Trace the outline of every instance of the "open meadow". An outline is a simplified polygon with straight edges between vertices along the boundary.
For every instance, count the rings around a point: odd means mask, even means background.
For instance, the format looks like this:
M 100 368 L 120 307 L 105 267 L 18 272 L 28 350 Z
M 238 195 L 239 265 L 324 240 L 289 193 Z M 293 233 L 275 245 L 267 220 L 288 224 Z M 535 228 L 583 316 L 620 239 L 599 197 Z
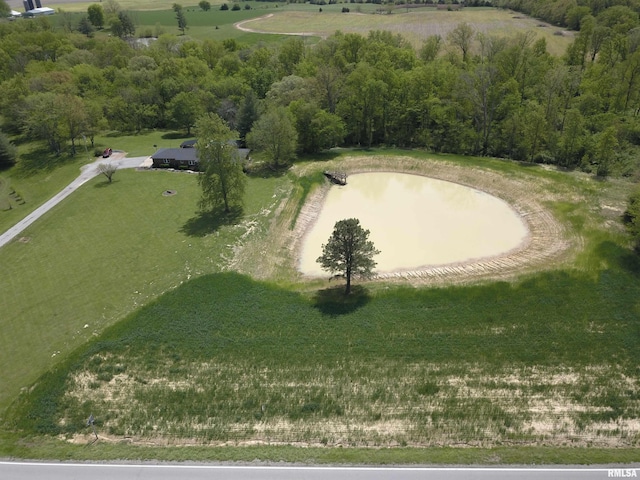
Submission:
M 298 32 L 307 36 L 311 35 L 326 37 L 338 30 L 344 33 L 356 33 L 366 36 L 370 30 L 384 30 L 404 36 L 415 48 L 419 48 L 427 37 L 438 34 L 443 38 L 460 23 L 467 23 L 478 33 L 509 37 L 522 32 L 534 32 L 537 38 L 544 38 L 549 52 L 553 55 L 562 55 L 573 38 L 572 33 L 528 17 L 514 14 L 514 12 L 492 8 L 467 8 L 461 11 L 442 11 L 427 7 L 407 10 L 398 7 L 389 14 L 380 15 L 356 12 L 354 6 L 348 14 L 341 13 L 339 8 L 330 9 L 324 7 L 322 12 L 307 10 L 288 9 L 277 13 L 271 12 L 266 16 L 247 22 L 241 25 L 263 33 L 275 33 Z
M 84 445 L 92 440 L 85 419 L 93 412 L 101 440 L 92 455 L 97 458 L 172 456 L 172 450 L 152 450 L 154 446 L 209 445 L 208 458 L 228 455 L 214 446 L 272 445 L 276 457 L 279 445 L 352 447 L 349 458 L 368 459 L 370 447 L 523 446 L 519 456 L 557 461 L 558 449 L 569 449 L 564 462 L 582 458 L 581 447 L 597 448 L 607 461 L 631 461 L 640 438 L 640 384 L 634 352 L 640 333 L 637 322 L 640 264 L 628 247 L 618 220 L 631 185 L 623 181 L 595 182 L 588 177 L 496 160 L 379 151 L 369 153 L 376 168 L 391 169 L 408 154 L 416 174 L 430 169 L 465 168 L 472 180 L 496 173 L 549 193 L 543 203 L 557 217 L 572 248 L 543 268 L 502 281 L 419 288 L 410 280 L 373 282 L 361 286 L 345 301 L 339 287 L 323 281 L 305 281 L 295 270 L 295 227 L 302 203 L 322 184 L 316 173 L 328 163 L 300 163 L 287 176 L 250 179 L 245 213 L 230 225 L 196 214 L 197 188 L 193 174 L 122 170 L 110 186 L 100 178 L 85 186 L 24 234 L 28 241 L 13 243 L 0 250 L 0 263 L 10 266 L 0 294 L 9 315 L 2 318 L 1 357 L 5 406 L 38 377 L 35 387 L 23 392 L 4 417 L 10 430 L 32 439 L 33 449 L 19 447 L 20 455 L 85 457 Z M 353 165 L 348 151 L 331 160 L 330 165 Z M 4 451 L 15 452 L 15 434 L 6 433 Z M 74 251 L 60 251 L 61 244 L 73 243 Z M 63 441 L 54 444 L 41 435 L 52 435 Z M 162 196 L 167 189 L 176 189 L 177 195 Z

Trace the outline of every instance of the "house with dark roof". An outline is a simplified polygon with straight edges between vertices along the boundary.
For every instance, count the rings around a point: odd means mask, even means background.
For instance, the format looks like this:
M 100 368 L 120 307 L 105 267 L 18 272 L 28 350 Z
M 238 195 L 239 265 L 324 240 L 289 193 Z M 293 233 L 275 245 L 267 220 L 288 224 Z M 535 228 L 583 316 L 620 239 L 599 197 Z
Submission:
M 198 163 L 197 150 L 194 148 L 164 148 L 159 150 L 151 156 L 153 163 L 153 168 L 170 168 L 179 169 L 198 170 Z
M 195 139 L 191 145 L 179 148 L 164 148 L 159 150 L 151 156 L 153 168 L 168 168 L 199 171 L 199 160 L 197 154 L 197 148 L 195 148 Z M 249 158 L 250 149 L 237 149 L 237 161 L 244 163 Z

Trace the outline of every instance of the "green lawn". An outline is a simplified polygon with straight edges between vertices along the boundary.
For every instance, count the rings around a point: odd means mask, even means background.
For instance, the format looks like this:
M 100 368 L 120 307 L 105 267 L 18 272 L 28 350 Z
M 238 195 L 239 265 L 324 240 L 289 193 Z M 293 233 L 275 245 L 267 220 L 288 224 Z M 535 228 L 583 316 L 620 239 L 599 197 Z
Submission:
M 108 326 L 159 294 L 199 275 L 219 271 L 227 265 L 233 244 L 246 227 L 220 224 L 219 219 L 197 216 L 196 209 L 199 192 L 194 175 L 184 173 L 123 171 L 116 172 L 113 184 L 108 185 L 103 177 L 97 178 L 73 194 L 22 234 L 30 239 L 28 243 L 13 242 L 0 249 L 2 272 L 0 279 L 0 303 L 2 307 L 0 335 L 0 407 L 4 408 L 20 389 L 30 384 L 41 373 Z M 249 219 L 272 201 L 277 179 L 251 179 L 248 187 L 251 193 L 246 210 Z M 168 189 L 177 191 L 177 195 L 166 197 L 161 194 Z
M 20 157 L 19 164 L 10 169 L 0 172 L 0 184 L 7 185 L 10 189 L 0 188 L 0 231 L 4 232 L 62 189 L 80 174 L 80 167 L 89 161 L 84 154 L 79 154 L 74 158 L 56 157 L 37 145 L 20 146 Z M 17 201 L 15 196 L 11 197 L 8 195 L 10 190 L 14 190 L 24 202 Z
M 88 145 L 86 152 L 83 144 L 79 145 L 78 152 L 74 157 L 66 155 L 56 156 L 39 143 L 19 144 L 19 161 L 13 168 L 0 172 L 0 231 L 5 231 L 65 187 L 80 174 L 80 167 L 95 160 L 94 149 L 102 150 L 108 146 L 114 149 L 126 152 L 128 157 L 148 156 L 154 153 L 157 149 L 178 147 L 183 140 L 189 137 L 185 133 L 168 130 L 152 130 L 135 135 L 112 132 L 96 136 L 95 141 L 95 148 Z M 11 188 L 24 200 L 23 203 L 8 195 Z

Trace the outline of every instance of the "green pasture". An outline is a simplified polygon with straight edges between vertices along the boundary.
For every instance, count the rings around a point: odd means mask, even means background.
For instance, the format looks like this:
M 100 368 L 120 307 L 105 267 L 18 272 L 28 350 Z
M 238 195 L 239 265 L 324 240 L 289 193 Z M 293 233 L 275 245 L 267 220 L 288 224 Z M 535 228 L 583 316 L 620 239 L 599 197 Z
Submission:
M 151 437 L 158 432 L 170 438 L 194 438 L 201 441 L 250 441 L 259 427 L 271 441 L 365 445 L 414 444 L 442 438 L 451 443 L 546 442 L 527 431 L 528 407 L 537 394 L 586 406 L 584 411 L 572 414 L 583 432 L 602 419 L 638 418 L 640 414 L 640 385 L 636 382 L 639 371 L 634 350 L 639 341 L 640 262 L 631 254 L 608 244 L 600 245 L 602 261 L 618 263 L 618 267 L 604 271 L 596 278 L 575 272 L 556 272 L 537 275 L 517 284 L 493 283 L 488 285 L 434 289 L 395 288 L 367 293 L 363 290 L 345 302 L 339 289 L 300 294 L 232 273 L 212 274 L 187 282 L 115 325 L 59 370 L 42 379 L 20 412 L 18 426 L 35 433 L 85 433 L 87 416 L 100 412 L 104 434 Z M 389 434 L 370 432 L 376 421 L 412 425 Z M 291 422 L 294 432 L 279 432 L 281 422 Z M 557 378 L 575 376 L 579 379 L 557 383 Z M 636 445 L 640 438 L 631 432 L 630 445 Z M 449 381 L 463 378 L 464 388 Z M 621 425 L 612 437 L 626 434 Z M 503 391 L 496 399 L 490 394 Z

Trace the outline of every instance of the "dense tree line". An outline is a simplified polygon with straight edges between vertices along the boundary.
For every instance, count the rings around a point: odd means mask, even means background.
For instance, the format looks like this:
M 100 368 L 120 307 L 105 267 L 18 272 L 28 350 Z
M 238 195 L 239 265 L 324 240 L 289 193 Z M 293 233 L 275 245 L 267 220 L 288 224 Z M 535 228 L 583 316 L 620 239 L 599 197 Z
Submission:
M 509 8 L 546 21 L 555 25 L 568 27 L 577 30 L 579 29 L 579 21 L 582 16 L 590 15 L 598 18 L 603 12 L 608 19 L 602 23 L 610 23 L 612 18 L 632 15 L 637 19 L 637 15 L 640 11 L 640 0 L 493 0 L 493 5 L 504 8 Z
M 291 38 L 276 46 L 242 46 L 234 39 L 195 41 L 186 36 L 163 35 L 148 48 L 116 37 L 98 39 L 53 29 L 47 19 L 0 24 L 0 107 L 3 131 L 41 139 L 53 151 L 74 150 L 79 137 L 91 141 L 97 133 L 108 129 L 134 133 L 151 128 L 180 128 L 189 133 L 201 114 L 217 113 L 231 130 L 265 151 L 276 165 L 290 159 L 293 153 L 312 153 L 337 145 L 370 147 L 382 145 L 426 149 L 433 151 L 494 156 L 583 168 L 603 176 L 612 171 L 635 174 L 640 139 L 640 39 L 636 17 L 626 15 L 626 21 L 601 20 L 618 5 L 594 15 L 581 16 L 579 33 L 563 59 L 548 55 L 545 41 L 525 32 L 508 39 L 475 31 L 470 25 L 461 24 L 445 38 L 432 37 L 416 52 L 402 36 L 377 30 L 365 35 L 338 32 L 310 47 L 299 38 Z M 276 122 L 284 130 L 276 135 L 296 140 L 293 146 L 272 144 L 263 128 Z

